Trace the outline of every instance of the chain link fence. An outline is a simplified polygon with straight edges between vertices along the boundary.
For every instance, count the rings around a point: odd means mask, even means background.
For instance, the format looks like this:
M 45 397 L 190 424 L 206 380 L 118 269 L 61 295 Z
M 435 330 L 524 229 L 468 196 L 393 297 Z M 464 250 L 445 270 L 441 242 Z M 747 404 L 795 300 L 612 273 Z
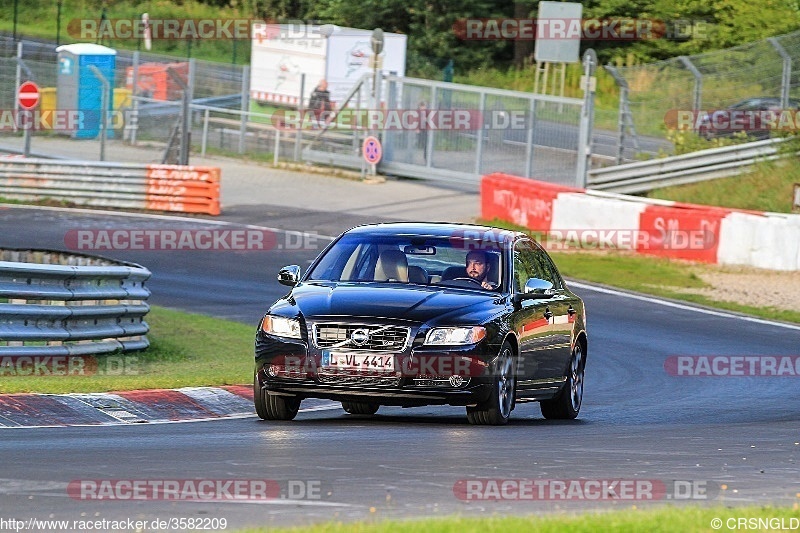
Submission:
M 800 98 L 800 31 L 781 36 L 717 51 L 671 59 L 650 64 L 613 68 L 621 79 L 616 80 L 622 89 L 623 79 L 628 91 L 621 91 L 621 98 L 628 100 L 621 103 L 620 109 L 628 107 L 636 135 L 641 139 L 647 137 L 667 139 L 667 115 L 679 110 L 694 111 L 724 109 L 745 99 L 767 97 L 781 99 L 782 107 L 791 107 L 790 99 Z M 625 159 L 657 154 L 653 150 L 645 148 L 638 154 L 626 152 Z M 620 118 L 620 130 L 625 125 Z M 629 130 L 626 137 L 632 136 Z
M 163 162 L 179 162 L 186 141 L 196 153 L 245 154 L 270 161 L 291 160 L 363 168 L 362 143 L 367 134 L 380 135 L 384 149 L 379 171 L 396 175 L 478 183 L 481 174 L 503 172 L 566 184 L 576 184 L 582 100 L 384 75 L 377 85 L 379 109 L 370 109 L 363 103 L 372 101 L 372 76 L 366 77 L 353 90 L 349 102 L 336 101 L 338 111 L 348 102 L 349 121 L 326 129 L 324 124 L 304 121 L 299 129 L 280 118 L 309 104 L 299 96 L 309 93 L 309 85 L 317 82 L 300 74 L 258 65 L 251 74 L 261 81 L 253 86 L 266 87 L 282 84 L 297 86 L 297 97 L 287 101 L 275 101 L 269 92 L 250 91 L 250 66 L 223 64 L 117 49 L 113 81 L 113 138 L 135 144 L 147 143 L 164 152 Z M 59 62 L 54 44 L 24 41 L 21 46 L 8 38 L 0 38 L 0 106 L 5 110 L 16 110 L 16 89 L 21 81 L 32 80 L 43 90 L 39 108 L 55 109 Z M 404 114 L 419 116 L 420 105 L 439 118 L 460 111 L 468 123 L 457 128 L 448 123 L 417 128 L 402 121 Z M 401 116 L 401 127 L 380 126 L 392 112 Z M 22 136 L 20 130 L 3 126 L 0 137 Z M 377 120 L 363 126 L 362 113 L 381 113 Z M 69 134 L 65 131 L 35 131 L 34 135 Z M 183 140 L 182 130 L 188 124 L 189 140 Z M 76 141 L 76 158 L 82 152 Z

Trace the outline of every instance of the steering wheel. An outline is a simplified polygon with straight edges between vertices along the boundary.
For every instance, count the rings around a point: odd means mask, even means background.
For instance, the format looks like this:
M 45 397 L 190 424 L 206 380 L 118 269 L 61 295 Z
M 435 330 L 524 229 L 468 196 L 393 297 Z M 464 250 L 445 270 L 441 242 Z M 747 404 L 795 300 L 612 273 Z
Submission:
M 469 281 L 474 283 L 482 287 L 482 282 L 470 277 L 455 277 L 457 278 L 452 278 L 453 281 L 461 281 L 459 280 Z

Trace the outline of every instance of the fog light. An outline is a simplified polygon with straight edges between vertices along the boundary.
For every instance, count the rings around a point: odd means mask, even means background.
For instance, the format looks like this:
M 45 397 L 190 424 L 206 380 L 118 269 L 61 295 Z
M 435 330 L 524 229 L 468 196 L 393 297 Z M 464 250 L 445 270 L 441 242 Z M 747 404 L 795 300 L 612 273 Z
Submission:
M 267 372 L 268 376 L 272 377 L 276 377 L 278 375 L 279 371 L 280 370 L 278 366 L 274 365 L 270 365 L 267 370 Z
M 462 377 L 459 375 L 454 375 L 449 378 L 449 382 L 452 387 L 458 387 L 462 385 L 464 381 Z

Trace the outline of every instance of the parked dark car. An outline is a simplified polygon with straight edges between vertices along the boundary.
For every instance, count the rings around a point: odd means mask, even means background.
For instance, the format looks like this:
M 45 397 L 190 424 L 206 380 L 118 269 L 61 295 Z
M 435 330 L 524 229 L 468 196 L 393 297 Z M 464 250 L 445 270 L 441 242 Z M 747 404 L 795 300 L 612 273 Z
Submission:
M 713 111 L 703 117 L 698 128 L 698 134 L 709 140 L 719 137 L 729 137 L 737 133 L 743 133 L 750 137 L 757 139 L 769 139 L 772 131 L 779 129 L 781 124 L 780 117 L 781 113 L 790 113 L 790 124 L 794 125 L 796 121 L 796 114 L 800 107 L 800 100 L 790 99 L 786 110 L 782 106 L 781 99 L 776 97 L 755 97 L 745 99 L 726 108 Z M 775 122 L 774 127 L 769 122 Z M 788 124 L 784 119 L 783 124 Z
M 268 420 L 293 420 L 304 397 L 338 400 L 349 414 L 372 415 L 384 404 L 407 407 L 435 404 L 465 406 L 469 423 L 498 425 L 506 423 L 517 404 L 537 400 L 546 419 L 573 419 L 581 409 L 587 348 L 586 318 L 583 301 L 570 291 L 548 254 L 538 243 L 523 233 L 474 225 L 399 223 L 360 226 L 343 233 L 316 258 L 302 277 L 298 266 L 287 266 L 278 273 L 279 282 L 293 288 L 270 307 L 258 327 L 255 342 L 255 407 L 260 418 Z M 482 260 L 486 272 L 483 281 L 475 279 Z M 470 271 L 464 268 L 469 255 Z

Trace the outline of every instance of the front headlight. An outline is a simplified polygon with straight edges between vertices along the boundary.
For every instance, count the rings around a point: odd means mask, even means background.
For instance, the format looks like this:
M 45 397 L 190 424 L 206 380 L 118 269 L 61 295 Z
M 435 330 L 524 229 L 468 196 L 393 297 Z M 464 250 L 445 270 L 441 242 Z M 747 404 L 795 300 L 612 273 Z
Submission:
M 268 315 L 263 318 L 261 327 L 262 331 L 276 336 L 301 339 L 301 328 L 300 321 L 296 319 L 292 319 L 278 316 Z
M 486 329 L 481 326 L 474 326 L 470 327 L 452 327 L 434 328 L 430 330 L 426 336 L 425 345 L 464 345 L 477 343 L 486 337 Z

